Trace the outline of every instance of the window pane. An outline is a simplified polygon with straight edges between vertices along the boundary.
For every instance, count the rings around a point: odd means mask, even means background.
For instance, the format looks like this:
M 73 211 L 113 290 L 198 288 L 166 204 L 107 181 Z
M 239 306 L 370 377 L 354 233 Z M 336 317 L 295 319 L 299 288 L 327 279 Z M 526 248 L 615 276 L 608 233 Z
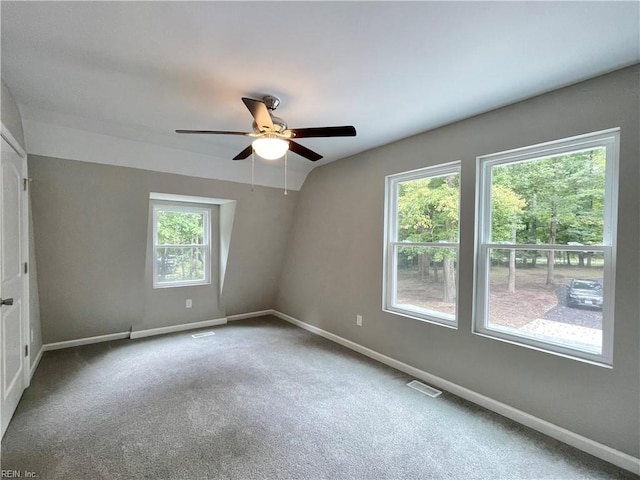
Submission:
M 205 213 L 192 212 L 157 211 L 157 232 L 158 238 L 157 243 L 160 245 L 183 245 L 198 244 L 200 245 L 204 243 L 204 221 Z
M 420 179 L 399 183 L 397 193 L 397 241 L 426 242 L 435 242 L 439 241 L 458 242 L 459 173 L 453 173 L 445 176 Z
M 587 150 L 517 163 L 496 166 L 492 167 L 491 216 L 492 222 L 491 243 L 507 242 L 525 244 L 601 245 L 603 240 L 605 176 L 606 150 L 604 146 Z
M 192 281 L 205 281 L 205 247 L 157 247 L 157 273 L 158 283 L 166 283 Z
M 604 258 L 601 252 L 549 251 L 530 251 L 507 249 L 490 249 L 489 294 L 489 312 L 487 328 L 589 351 L 598 354 L 602 351 Z
M 396 301 L 394 307 L 412 311 L 426 315 L 433 315 L 453 321 L 456 314 L 456 275 L 457 253 L 455 248 L 435 247 L 414 247 L 396 246 L 397 269 L 396 274 Z

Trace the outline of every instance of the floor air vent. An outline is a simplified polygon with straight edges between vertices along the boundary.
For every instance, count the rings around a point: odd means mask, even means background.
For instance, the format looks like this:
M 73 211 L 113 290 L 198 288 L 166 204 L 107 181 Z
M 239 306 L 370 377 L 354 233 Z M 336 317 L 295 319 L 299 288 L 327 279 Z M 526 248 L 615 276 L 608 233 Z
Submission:
M 406 385 L 433 398 L 439 396 L 442 392 L 434 388 L 427 385 L 416 380 L 413 380 Z
M 208 336 L 215 335 L 215 333 L 211 331 L 207 332 L 205 332 L 194 334 L 192 334 L 192 337 L 195 338 L 199 338 Z

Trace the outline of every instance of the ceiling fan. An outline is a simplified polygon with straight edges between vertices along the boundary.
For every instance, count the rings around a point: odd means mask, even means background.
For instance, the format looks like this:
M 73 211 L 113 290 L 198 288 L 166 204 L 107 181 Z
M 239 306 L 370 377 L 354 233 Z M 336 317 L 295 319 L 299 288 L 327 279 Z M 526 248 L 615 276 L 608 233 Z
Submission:
M 266 95 L 259 100 L 243 97 L 242 100 L 254 119 L 253 126 L 253 132 L 244 132 L 209 130 L 175 130 L 179 134 L 242 135 L 256 138 L 250 145 L 233 158 L 233 160 L 243 160 L 250 156 L 253 150 L 263 158 L 273 160 L 281 157 L 289 150 L 311 161 L 316 161 L 324 157 L 292 140 L 294 139 L 325 137 L 343 137 L 356 136 L 356 129 L 352 126 L 337 126 L 289 129 L 282 119 L 271 114 L 281 102 L 276 96 Z

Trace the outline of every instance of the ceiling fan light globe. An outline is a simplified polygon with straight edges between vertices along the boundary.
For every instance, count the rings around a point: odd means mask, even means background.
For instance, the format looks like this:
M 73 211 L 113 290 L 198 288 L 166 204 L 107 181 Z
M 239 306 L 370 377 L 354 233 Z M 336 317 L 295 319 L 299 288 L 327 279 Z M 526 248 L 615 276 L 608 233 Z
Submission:
M 286 141 L 279 138 L 272 138 L 267 137 L 263 138 L 258 138 L 252 142 L 252 146 L 256 154 L 265 159 L 270 160 L 274 160 L 282 157 L 289 148 L 289 143 Z

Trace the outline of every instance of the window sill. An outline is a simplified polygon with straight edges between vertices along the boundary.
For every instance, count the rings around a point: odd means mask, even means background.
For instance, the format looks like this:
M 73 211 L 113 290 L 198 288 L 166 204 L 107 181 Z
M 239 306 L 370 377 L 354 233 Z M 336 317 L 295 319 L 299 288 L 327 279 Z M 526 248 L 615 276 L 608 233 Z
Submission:
M 458 330 L 457 320 L 449 321 L 445 319 L 433 316 L 421 315 L 415 312 L 409 310 L 397 309 L 383 307 L 383 311 L 387 313 L 404 317 L 419 321 L 436 325 L 444 327 L 455 330 Z
M 551 344 L 541 345 L 530 343 L 526 337 L 516 337 L 509 335 L 503 335 L 499 332 L 489 331 L 479 331 L 473 330 L 472 334 L 482 337 L 537 351 L 592 365 L 609 369 L 613 369 L 612 362 L 599 355 L 591 354 L 587 352 L 583 352 L 585 356 L 581 356 L 582 352 L 576 351 L 571 351 Z
M 207 280 L 208 281 L 190 282 L 185 282 L 165 284 L 154 284 L 152 289 L 161 289 L 170 288 L 183 287 L 200 286 L 211 285 L 211 282 Z

